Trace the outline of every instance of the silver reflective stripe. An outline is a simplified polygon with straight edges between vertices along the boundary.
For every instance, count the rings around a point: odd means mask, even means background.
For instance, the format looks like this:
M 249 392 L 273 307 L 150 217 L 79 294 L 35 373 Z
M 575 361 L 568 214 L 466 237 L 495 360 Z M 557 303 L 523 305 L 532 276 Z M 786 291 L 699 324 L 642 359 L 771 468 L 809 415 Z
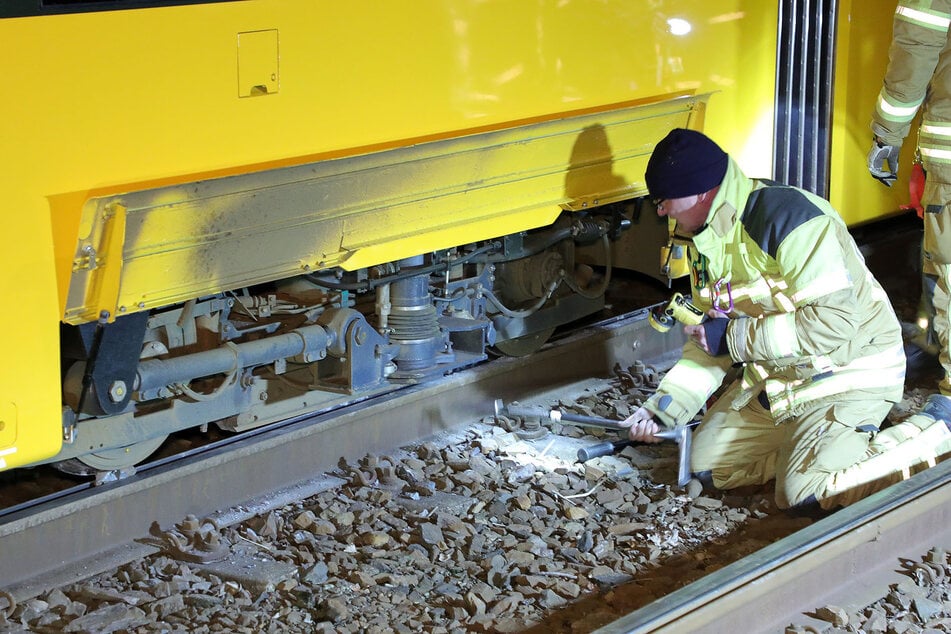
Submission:
M 896 10 L 897 15 L 917 24 L 931 28 L 947 31 L 951 23 L 951 19 L 945 14 L 936 14 L 918 10 L 905 6 L 899 6 Z
M 913 118 L 922 102 L 922 99 L 912 104 L 894 104 L 889 101 L 883 92 L 879 98 L 878 106 L 882 113 L 895 119 L 910 120 Z
M 945 124 L 930 122 L 927 121 L 922 123 L 920 130 L 924 133 L 936 136 L 951 137 L 951 124 Z
M 951 150 L 944 150 L 932 148 L 928 148 L 923 146 L 919 148 L 922 156 L 938 160 L 947 161 L 951 160 Z

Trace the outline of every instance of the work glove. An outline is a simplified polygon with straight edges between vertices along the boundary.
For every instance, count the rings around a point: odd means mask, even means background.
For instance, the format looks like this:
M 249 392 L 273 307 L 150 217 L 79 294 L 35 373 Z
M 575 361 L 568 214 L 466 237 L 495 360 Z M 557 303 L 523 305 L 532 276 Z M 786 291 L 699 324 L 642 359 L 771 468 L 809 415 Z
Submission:
M 897 146 L 887 145 L 881 142 L 876 137 L 868 154 L 867 163 L 870 174 L 885 185 L 890 187 L 897 178 L 898 173 L 899 157 L 901 147 Z

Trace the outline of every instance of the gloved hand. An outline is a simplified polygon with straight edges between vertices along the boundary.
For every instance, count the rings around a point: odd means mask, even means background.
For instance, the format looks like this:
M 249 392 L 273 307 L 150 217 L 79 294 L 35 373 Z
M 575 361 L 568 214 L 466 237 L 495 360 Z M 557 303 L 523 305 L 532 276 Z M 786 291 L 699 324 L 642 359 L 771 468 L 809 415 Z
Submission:
M 897 178 L 898 173 L 899 157 L 901 147 L 883 144 L 876 138 L 873 142 L 867 158 L 867 164 L 870 174 L 885 185 L 890 187 Z

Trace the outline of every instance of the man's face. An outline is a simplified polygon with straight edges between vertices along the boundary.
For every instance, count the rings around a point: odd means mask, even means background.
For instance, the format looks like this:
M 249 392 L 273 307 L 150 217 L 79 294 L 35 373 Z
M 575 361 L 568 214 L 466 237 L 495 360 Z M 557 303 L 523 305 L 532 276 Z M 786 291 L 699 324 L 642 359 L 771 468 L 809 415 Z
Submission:
M 673 199 L 655 199 L 655 203 L 659 217 L 668 216 L 676 221 L 679 230 L 694 235 L 706 222 L 714 192 L 710 192 Z

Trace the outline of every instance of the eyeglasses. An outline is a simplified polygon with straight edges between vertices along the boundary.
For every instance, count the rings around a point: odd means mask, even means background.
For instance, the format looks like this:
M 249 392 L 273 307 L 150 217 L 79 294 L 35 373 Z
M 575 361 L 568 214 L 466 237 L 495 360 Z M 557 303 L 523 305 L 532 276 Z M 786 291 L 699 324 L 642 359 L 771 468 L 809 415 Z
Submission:
M 655 208 L 660 208 L 663 203 L 666 199 L 662 198 L 650 198 L 650 202 L 654 205 Z

